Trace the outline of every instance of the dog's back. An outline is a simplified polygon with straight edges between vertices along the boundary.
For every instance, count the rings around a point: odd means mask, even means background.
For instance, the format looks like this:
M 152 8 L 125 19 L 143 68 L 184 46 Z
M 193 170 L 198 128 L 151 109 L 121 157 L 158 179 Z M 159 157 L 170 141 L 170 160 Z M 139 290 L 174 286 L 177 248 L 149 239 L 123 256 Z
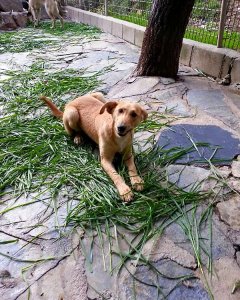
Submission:
M 50 18 L 54 18 L 59 17 L 60 14 L 61 16 L 60 9 L 60 3 L 56 0 L 44 0 L 44 3 L 46 11 L 48 14 Z
M 80 128 L 94 141 L 98 144 L 98 132 L 99 126 L 96 126 L 96 119 L 112 120 L 108 113 L 103 113 L 106 116 L 100 115 L 100 111 L 103 106 L 105 102 L 104 97 L 102 93 L 98 92 L 79 97 L 67 103 L 65 107 L 64 112 L 60 111 L 54 103 L 48 98 L 42 95 L 40 98 L 51 110 L 53 115 L 58 118 L 62 118 L 66 130 L 71 136 L 74 130 L 76 133 Z M 100 121 L 101 125 L 103 125 L 101 120 Z
M 96 97 L 95 97 L 90 94 L 91 95 L 82 96 L 78 98 L 77 98 L 66 105 L 65 108 L 63 117 L 63 121 L 64 121 L 69 118 L 73 111 L 73 107 L 78 112 L 79 116 L 79 120 L 81 128 L 91 139 L 97 143 L 99 142 L 98 139 L 98 129 L 96 126 L 96 119 L 103 116 L 100 116 L 100 111 L 103 105 L 103 103 L 101 97 L 102 96 L 96 95 L 99 96 L 101 100 L 100 100 Z
M 45 0 L 29 0 L 29 7 L 33 9 L 38 9 L 42 7 L 42 6 L 45 2 Z

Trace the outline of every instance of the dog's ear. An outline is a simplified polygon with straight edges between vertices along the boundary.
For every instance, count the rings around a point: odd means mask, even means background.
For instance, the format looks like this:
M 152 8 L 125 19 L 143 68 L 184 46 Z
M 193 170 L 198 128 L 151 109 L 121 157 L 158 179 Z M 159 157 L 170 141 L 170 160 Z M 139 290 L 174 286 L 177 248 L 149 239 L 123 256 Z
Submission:
M 106 109 L 109 114 L 112 114 L 115 108 L 118 104 L 119 103 L 111 101 L 106 103 L 102 106 L 102 107 L 100 111 L 100 114 L 103 114 Z
M 142 121 L 145 121 L 147 119 L 148 115 L 148 114 L 146 110 L 142 108 Z

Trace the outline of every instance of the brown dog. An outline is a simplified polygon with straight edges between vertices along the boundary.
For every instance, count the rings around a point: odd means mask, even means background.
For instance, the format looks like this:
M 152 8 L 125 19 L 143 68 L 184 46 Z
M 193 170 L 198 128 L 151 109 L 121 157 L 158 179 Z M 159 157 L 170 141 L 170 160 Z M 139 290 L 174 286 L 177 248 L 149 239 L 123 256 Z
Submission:
M 147 118 L 147 113 L 139 104 L 126 102 L 116 101 L 105 102 L 104 96 L 100 93 L 94 93 L 77 98 L 66 105 L 63 113 L 49 99 L 44 96 L 40 97 L 50 108 L 54 116 L 58 117 L 63 119 L 64 126 L 68 134 L 74 137 L 74 142 L 79 145 L 81 141 L 81 131 L 88 135 L 91 139 L 99 145 L 99 148 L 102 167 L 113 181 L 122 199 L 127 202 L 133 198 L 133 194 L 130 188 L 125 182 L 123 178 L 119 175 L 112 164 L 115 154 L 119 153 L 123 155 L 123 159 L 127 167 L 132 185 L 135 190 L 142 191 L 144 182 L 137 173 L 132 152 L 132 145 L 134 129 L 139 123 Z
M 47 13 L 50 18 L 51 18 L 52 22 L 52 28 L 56 27 L 55 26 L 55 22 L 56 18 L 59 18 L 62 26 L 62 28 L 64 23 L 62 13 L 63 15 L 63 11 L 60 4 L 59 0 L 29 0 L 29 10 L 31 13 L 33 18 L 34 24 L 34 26 L 38 26 L 39 24 L 40 19 L 41 15 L 41 9 L 44 4 Z

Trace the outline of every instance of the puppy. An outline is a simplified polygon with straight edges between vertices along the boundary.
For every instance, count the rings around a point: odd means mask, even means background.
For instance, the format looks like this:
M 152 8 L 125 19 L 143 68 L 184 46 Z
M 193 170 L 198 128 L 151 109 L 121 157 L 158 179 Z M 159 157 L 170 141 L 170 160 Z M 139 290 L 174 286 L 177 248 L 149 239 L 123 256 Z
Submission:
M 147 119 L 147 112 L 139 104 L 119 101 L 114 101 L 106 102 L 101 93 L 95 93 L 82 96 L 66 104 L 64 112 L 60 111 L 47 97 L 41 95 L 40 99 L 44 101 L 51 110 L 54 116 L 63 119 L 65 129 L 69 135 L 74 137 L 74 141 L 77 145 L 81 143 L 81 130 L 99 145 L 101 164 L 104 169 L 114 183 L 123 201 L 128 202 L 134 197 L 130 187 L 126 184 L 124 180 L 117 172 L 112 163 L 116 153 L 120 153 L 127 167 L 132 187 L 139 192 L 143 189 L 144 182 L 138 175 L 134 161 L 132 147 L 134 128 L 141 122 Z
M 51 28 L 55 28 L 55 24 L 56 18 L 59 18 L 61 23 L 62 28 L 64 24 L 63 17 L 63 11 L 61 6 L 59 2 L 59 0 L 29 0 L 29 9 L 33 17 L 34 25 L 34 27 L 39 25 L 39 23 L 41 15 L 41 11 L 42 5 L 44 5 L 47 13 L 48 15 L 51 19 L 52 20 L 52 24 Z

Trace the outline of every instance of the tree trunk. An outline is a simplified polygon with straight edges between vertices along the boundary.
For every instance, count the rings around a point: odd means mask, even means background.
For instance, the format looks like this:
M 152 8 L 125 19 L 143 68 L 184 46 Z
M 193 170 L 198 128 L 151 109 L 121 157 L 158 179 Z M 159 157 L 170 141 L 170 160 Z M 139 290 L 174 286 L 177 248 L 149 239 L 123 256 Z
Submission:
M 172 77 L 176 77 L 177 75 L 179 63 L 179 59 L 183 38 L 194 3 L 194 0 L 154 0 L 151 14 L 148 25 L 146 29 L 143 41 L 141 53 L 136 70 L 137 76 L 153 76 Z

